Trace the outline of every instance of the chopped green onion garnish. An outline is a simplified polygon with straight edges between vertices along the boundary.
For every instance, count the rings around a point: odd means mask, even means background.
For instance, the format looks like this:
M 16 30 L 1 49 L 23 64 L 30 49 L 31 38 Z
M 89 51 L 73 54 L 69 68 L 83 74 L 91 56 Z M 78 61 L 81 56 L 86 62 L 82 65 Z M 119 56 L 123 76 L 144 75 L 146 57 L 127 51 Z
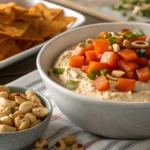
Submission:
M 63 68 L 53 68 L 53 73 L 56 74 L 63 74 L 63 73 L 65 69 Z
M 92 70 L 91 72 L 87 73 L 87 77 L 91 80 L 95 80 L 96 78 L 96 76 L 100 76 L 100 72 L 96 70 Z
M 139 29 L 135 29 L 132 33 L 132 31 L 127 32 L 122 36 L 125 38 L 133 38 L 145 35 L 143 31 Z
M 137 49 L 136 52 L 137 56 L 140 57 L 144 57 L 146 54 L 146 50 L 144 49 Z
M 100 75 L 104 75 L 108 73 L 108 70 L 106 69 L 100 69 Z
M 134 35 L 139 36 L 144 36 L 145 35 L 143 31 L 139 29 L 135 29 L 133 32 Z
M 109 38 L 109 41 L 110 45 L 114 45 L 112 44 L 116 43 L 116 37 L 113 37 Z
M 125 38 L 132 38 L 136 37 L 133 33 L 132 31 L 130 31 L 126 32 L 123 36 Z
M 91 72 L 89 72 L 88 74 L 87 72 L 87 77 L 91 80 L 95 80 L 96 79 L 96 75 Z
M 106 38 L 111 38 L 112 36 L 111 32 L 110 34 L 109 32 L 106 36 Z
M 66 85 L 65 83 L 66 88 L 71 89 L 69 90 L 74 90 L 76 87 L 77 81 L 71 80 L 67 80 Z

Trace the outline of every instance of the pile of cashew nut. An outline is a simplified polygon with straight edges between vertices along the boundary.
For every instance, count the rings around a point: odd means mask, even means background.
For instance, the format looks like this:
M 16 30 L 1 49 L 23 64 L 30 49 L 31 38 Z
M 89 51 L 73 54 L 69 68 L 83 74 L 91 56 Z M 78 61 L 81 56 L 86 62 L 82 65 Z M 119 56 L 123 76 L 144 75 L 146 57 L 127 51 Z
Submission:
M 69 148 L 72 150 L 84 150 L 84 146 L 82 144 L 76 143 L 76 139 L 75 136 L 67 136 L 65 137 L 57 140 L 57 141 L 54 147 L 53 146 L 53 150 L 67 150 Z
M 48 109 L 45 107 L 43 105 L 38 97 L 34 92 L 30 90 L 26 90 L 25 93 L 26 94 L 20 93 L 10 93 L 10 89 L 6 86 L 0 85 L 0 132 L 13 132 L 27 129 L 32 127 L 38 124 L 50 113 Z

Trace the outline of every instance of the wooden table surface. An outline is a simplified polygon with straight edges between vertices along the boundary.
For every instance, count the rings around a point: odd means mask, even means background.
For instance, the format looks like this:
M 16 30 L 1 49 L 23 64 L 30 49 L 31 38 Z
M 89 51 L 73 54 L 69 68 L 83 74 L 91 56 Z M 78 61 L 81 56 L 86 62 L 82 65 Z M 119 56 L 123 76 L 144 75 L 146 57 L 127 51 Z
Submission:
M 36 66 L 36 58 L 38 53 L 37 53 L 33 55 L 16 63 L 4 68 L 0 70 L 0 85 L 3 85 L 8 83 L 24 75 L 29 73 L 30 72 L 36 69 L 37 69 Z M 86 18 L 86 21 L 84 25 L 92 24 L 96 23 L 109 22 L 104 20 L 103 20 L 99 18 L 95 17 L 85 14 L 84 14 Z

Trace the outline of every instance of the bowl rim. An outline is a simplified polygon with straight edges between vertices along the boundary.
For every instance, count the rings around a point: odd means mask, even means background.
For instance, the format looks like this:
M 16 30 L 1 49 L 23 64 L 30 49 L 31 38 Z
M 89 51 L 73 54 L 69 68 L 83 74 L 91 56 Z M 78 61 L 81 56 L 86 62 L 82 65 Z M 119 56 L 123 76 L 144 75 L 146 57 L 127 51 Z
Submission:
M 44 45 L 38 54 L 36 61 L 37 68 L 41 76 L 43 76 L 47 83 L 55 87 L 59 90 L 65 93 L 69 96 L 74 97 L 76 97 L 77 100 L 80 100 L 88 102 L 88 103 L 103 104 L 109 105 L 110 104 L 116 106 L 122 106 L 122 108 L 126 107 L 131 108 L 139 108 L 139 105 L 141 108 L 145 108 L 150 106 L 150 102 L 132 102 L 118 101 L 104 100 L 96 98 L 83 95 L 76 93 L 70 90 L 69 90 L 53 81 L 45 72 L 42 68 L 41 61 L 41 59 L 44 53 L 45 49 L 47 49 L 48 46 L 49 48 L 50 43 L 52 43 L 59 38 L 63 37 L 65 35 L 75 31 L 78 30 L 89 28 L 93 26 L 99 26 L 112 25 L 116 24 L 117 25 L 134 25 L 149 26 L 150 28 L 150 25 L 146 23 L 132 22 L 112 22 L 108 23 L 98 23 L 94 24 L 86 25 L 79 27 L 75 28 L 60 34 L 55 37 L 49 41 L 49 42 Z
M 49 120 L 48 122 L 49 122 L 51 117 L 52 117 L 53 109 L 52 104 L 45 95 L 31 88 L 24 87 L 20 86 L 15 86 L 7 85 L 9 86 L 5 85 L 9 88 L 16 88 L 26 90 L 31 90 L 37 94 L 38 96 L 39 94 L 41 98 L 42 96 L 42 102 L 44 98 L 44 101 L 50 106 L 48 108 L 50 112 L 50 113 L 47 117 L 42 120 L 41 123 L 37 124 L 37 125 L 27 129 L 19 131 L 9 132 L 2 132 L 1 131 L 0 136 L 3 135 L 19 134 L 26 132 L 28 132 L 35 129 L 36 128 L 41 127 L 39 126 L 43 126 L 42 125 L 45 121 Z

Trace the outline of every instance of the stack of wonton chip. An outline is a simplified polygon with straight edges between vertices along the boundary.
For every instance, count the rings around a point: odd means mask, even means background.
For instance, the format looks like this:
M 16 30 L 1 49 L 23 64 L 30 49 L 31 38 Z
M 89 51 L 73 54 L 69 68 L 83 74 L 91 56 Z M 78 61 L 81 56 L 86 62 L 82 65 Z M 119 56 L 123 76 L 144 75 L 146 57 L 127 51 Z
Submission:
M 64 16 L 63 13 L 63 9 L 57 8 L 47 8 L 44 4 L 40 3 L 36 5 L 25 8 L 18 5 L 14 2 L 4 4 L 0 3 L 0 61 L 12 56 L 23 51 L 39 44 L 43 42 L 48 39 L 55 34 L 62 32 L 66 29 L 68 24 L 75 21 L 77 19 L 74 17 Z

